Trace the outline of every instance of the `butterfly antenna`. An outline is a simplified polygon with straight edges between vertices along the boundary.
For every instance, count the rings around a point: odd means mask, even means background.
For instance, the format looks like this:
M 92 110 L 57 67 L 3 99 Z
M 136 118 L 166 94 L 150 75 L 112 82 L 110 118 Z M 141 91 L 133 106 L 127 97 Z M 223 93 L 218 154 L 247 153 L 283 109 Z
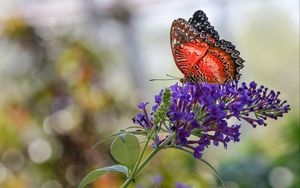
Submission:
M 180 80 L 183 78 L 179 78 L 168 74 L 165 75 L 170 78 L 160 79 L 152 79 L 149 81 L 165 81 L 176 80 Z
M 178 78 L 168 78 L 166 79 L 151 79 L 148 81 L 167 81 L 174 80 L 178 80 Z
M 180 80 L 182 78 L 177 77 L 167 74 L 166 75 L 166 76 L 171 78 Z

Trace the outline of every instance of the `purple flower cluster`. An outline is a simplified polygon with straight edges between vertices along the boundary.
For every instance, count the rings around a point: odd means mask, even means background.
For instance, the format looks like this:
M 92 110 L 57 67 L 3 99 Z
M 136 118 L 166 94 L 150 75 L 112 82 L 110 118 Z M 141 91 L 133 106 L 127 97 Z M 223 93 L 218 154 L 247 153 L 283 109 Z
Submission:
M 258 125 L 266 125 L 266 118 L 276 119 L 289 111 L 290 107 L 286 103 L 286 101 L 281 101 L 278 97 L 280 93 L 274 91 L 262 86 L 258 87 L 256 83 L 252 81 L 248 86 L 245 82 L 239 86 L 237 81 L 224 84 L 215 84 L 199 83 L 197 84 L 185 83 L 181 86 L 177 83 L 169 88 L 161 91 L 155 98 L 155 103 L 149 116 L 146 110 L 146 104 L 142 103 L 138 106 L 143 112 L 136 115 L 134 122 L 142 126 L 145 130 L 151 130 L 155 125 L 160 132 L 166 132 L 170 134 L 175 133 L 176 137 L 170 145 L 190 150 L 192 150 L 195 158 L 201 158 L 203 150 L 212 143 L 217 147 L 221 142 L 227 149 L 227 144 L 231 141 L 238 142 L 240 134 L 240 125 L 229 125 L 228 120 L 234 117 L 238 120 L 243 120 L 249 123 L 254 127 Z M 163 98 L 167 90 L 170 92 L 169 102 L 164 113 L 161 106 L 165 106 L 165 101 L 168 97 Z M 165 114 L 164 121 L 158 125 L 157 117 L 161 118 Z M 164 140 L 156 141 L 159 144 Z

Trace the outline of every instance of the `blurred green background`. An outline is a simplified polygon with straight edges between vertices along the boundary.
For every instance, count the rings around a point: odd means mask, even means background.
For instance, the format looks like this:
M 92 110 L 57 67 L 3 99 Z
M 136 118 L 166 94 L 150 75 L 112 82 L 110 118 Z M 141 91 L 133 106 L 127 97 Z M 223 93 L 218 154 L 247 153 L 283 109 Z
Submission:
M 68 0 L 1 0 L 0 6 L 0 178 L 0 188 L 68 188 L 75 187 L 87 172 L 96 168 L 112 165 L 114 162 L 109 154 L 109 142 L 92 149 L 93 144 L 124 127 L 132 125 L 131 119 L 137 111 L 135 105 L 141 101 L 152 101 L 152 97 L 162 88 L 172 85 L 173 81 L 161 82 L 148 82 L 153 78 L 164 78 L 166 73 L 183 77 L 174 64 L 169 44 L 169 32 L 172 21 L 180 17 L 187 19 L 198 9 L 203 9 L 222 38 L 232 41 L 246 61 L 241 80 L 248 82 L 254 80 L 258 83 L 282 92 L 281 97 L 289 101 L 292 111 L 279 120 L 269 120 L 267 127 L 252 128 L 244 123 L 240 143 L 230 144 L 228 149 L 212 147 L 204 153 L 204 158 L 217 168 L 227 188 L 276 188 L 299 187 L 299 66 L 299 0 L 242 0 L 218 0 L 214 1 L 204 0 Z M 208 187 L 220 187 L 218 180 L 212 171 L 206 166 L 180 151 L 167 150 L 160 153 L 145 170 L 132 187 L 139 185 L 145 188 L 153 187 L 153 177 L 159 175 L 163 177 L 162 185 L 156 187 L 172 188 L 176 182 L 182 182 L 195 188 Z M 123 177 L 115 174 L 108 174 L 91 185 L 92 188 L 115 188 L 120 186 Z

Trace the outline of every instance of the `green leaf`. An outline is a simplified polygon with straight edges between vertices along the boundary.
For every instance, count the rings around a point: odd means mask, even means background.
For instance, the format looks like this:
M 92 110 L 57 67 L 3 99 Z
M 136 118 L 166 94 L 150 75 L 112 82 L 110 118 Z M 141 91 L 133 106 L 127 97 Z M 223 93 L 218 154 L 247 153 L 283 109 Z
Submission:
M 97 178 L 103 175 L 108 172 L 119 172 L 125 174 L 127 176 L 128 174 L 128 170 L 126 166 L 118 165 L 114 165 L 112 166 L 106 167 L 99 169 L 93 171 L 87 174 L 82 180 L 79 185 L 79 188 L 82 188 L 96 180 Z
M 99 145 L 115 137 L 119 135 L 124 134 L 124 132 L 120 132 L 115 134 L 114 134 L 104 139 L 99 141 L 95 144 L 93 145 L 92 149 L 94 149 Z
M 112 135 L 104 139 L 99 141 L 91 147 L 93 148 L 91 149 L 94 149 L 99 145 L 117 136 L 128 133 L 131 133 L 135 135 L 140 135 L 145 136 L 148 134 L 143 130 L 127 131 L 125 130 L 132 128 L 137 128 L 137 126 L 132 126 L 130 127 L 125 128 L 127 129 L 121 130 L 119 131 L 121 132 Z M 138 128 L 140 128 L 139 126 Z
M 127 133 L 120 135 L 114 139 L 114 140 L 111 145 L 111 153 L 114 159 L 121 164 L 126 166 L 130 169 L 132 169 L 133 168 L 135 163 L 137 160 L 140 153 L 140 145 L 138 140 L 136 136 L 132 134 L 128 134 Z

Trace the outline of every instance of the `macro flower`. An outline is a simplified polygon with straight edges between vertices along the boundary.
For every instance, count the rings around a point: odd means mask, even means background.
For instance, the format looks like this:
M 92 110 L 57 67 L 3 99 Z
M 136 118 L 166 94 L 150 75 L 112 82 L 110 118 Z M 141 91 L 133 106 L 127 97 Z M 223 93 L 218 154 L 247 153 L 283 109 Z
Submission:
M 142 103 L 138 105 L 142 112 L 137 114 L 133 119 L 134 123 L 138 124 L 147 132 L 155 127 L 155 133 L 153 137 L 154 147 L 157 146 L 172 134 L 176 135 L 167 146 L 175 147 L 193 152 L 195 158 L 201 158 L 204 150 L 212 144 L 216 146 L 222 144 L 226 150 L 228 142 L 239 142 L 240 130 L 241 124 L 231 124 L 227 121 L 235 117 L 239 122 L 244 121 L 255 127 L 259 125 L 267 126 L 266 120 L 269 118 L 276 119 L 282 116 L 290 110 L 290 106 L 286 102 L 279 99 L 280 92 L 276 92 L 263 86 L 258 86 L 254 81 L 249 84 L 243 83 L 239 85 L 238 81 L 224 84 L 212 84 L 204 83 L 192 84 L 187 82 L 180 85 L 177 83 L 168 88 L 161 90 L 159 94 L 154 97 L 155 103 L 151 109 L 153 110 L 148 114 L 146 107 L 148 103 Z M 167 133 L 164 139 L 159 139 L 159 133 Z

